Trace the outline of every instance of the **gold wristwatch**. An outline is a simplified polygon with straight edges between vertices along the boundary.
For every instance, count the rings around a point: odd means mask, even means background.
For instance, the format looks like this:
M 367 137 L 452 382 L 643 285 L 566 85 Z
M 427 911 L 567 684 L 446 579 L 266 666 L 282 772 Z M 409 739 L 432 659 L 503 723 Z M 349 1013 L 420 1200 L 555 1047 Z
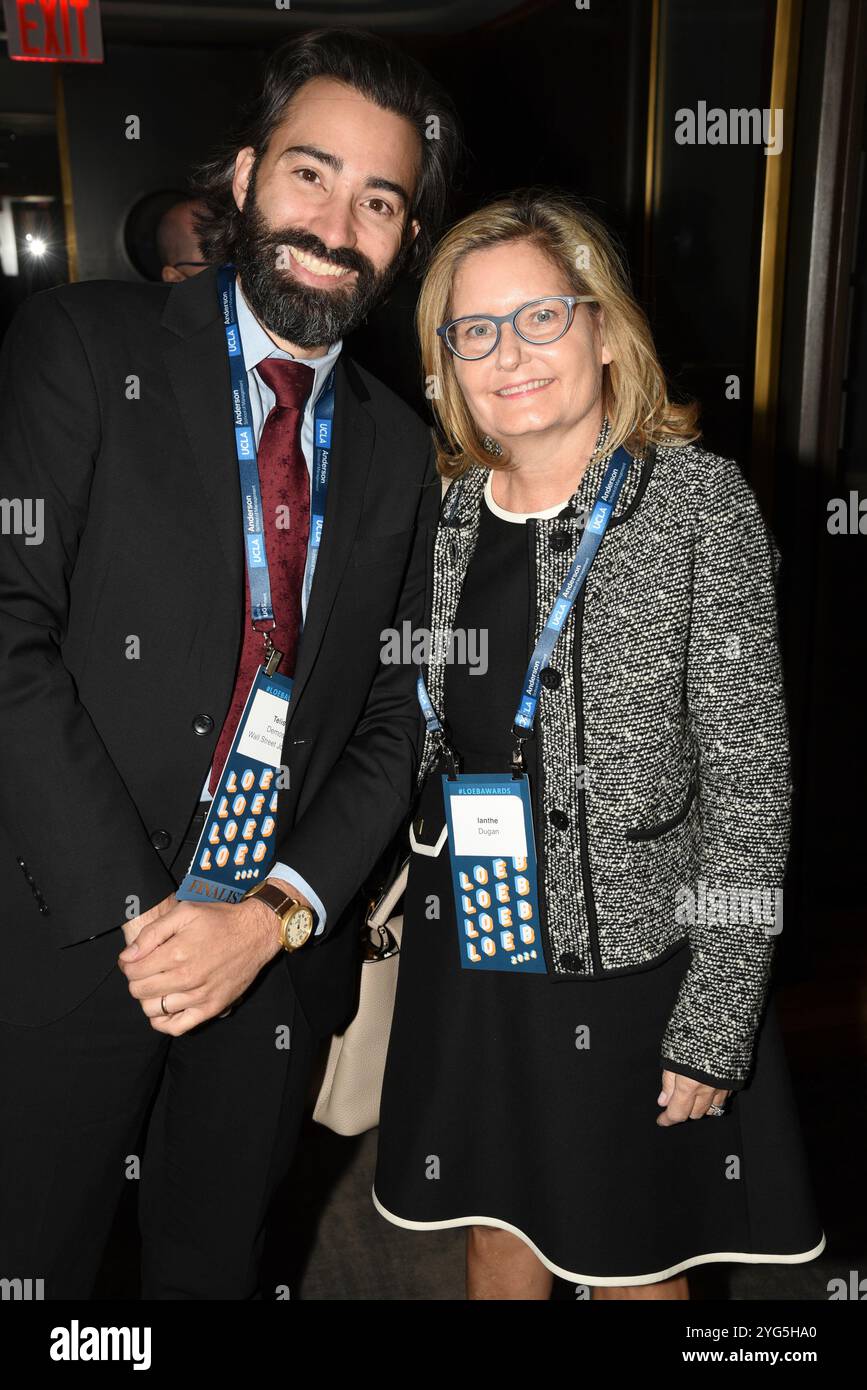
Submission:
M 293 952 L 305 944 L 313 934 L 315 922 L 313 910 L 307 905 L 285 892 L 272 881 L 266 880 L 247 891 L 244 895 L 244 900 L 255 897 L 260 898 L 275 914 L 280 921 L 279 938 L 281 947 L 288 952 Z

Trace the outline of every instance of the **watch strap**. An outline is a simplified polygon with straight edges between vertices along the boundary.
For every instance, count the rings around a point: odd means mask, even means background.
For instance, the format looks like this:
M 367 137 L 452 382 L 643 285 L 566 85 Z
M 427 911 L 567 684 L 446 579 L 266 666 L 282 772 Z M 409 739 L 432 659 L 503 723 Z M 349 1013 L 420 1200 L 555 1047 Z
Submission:
M 285 912 L 299 901 L 293 895 L 285 893 L 277 884 L 269 880 L 265 880 L 264 882 L 256 885 L 244 894 L 244 898 L 258 897 L 270 907 L 281 920 Z

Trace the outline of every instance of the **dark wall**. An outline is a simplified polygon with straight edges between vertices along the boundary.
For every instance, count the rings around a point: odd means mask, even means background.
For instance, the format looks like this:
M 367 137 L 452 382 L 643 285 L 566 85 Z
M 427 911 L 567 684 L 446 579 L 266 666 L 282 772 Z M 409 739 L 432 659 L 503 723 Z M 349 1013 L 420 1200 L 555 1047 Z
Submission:
M 165 48 L 147 46 L 132 48 L 114 45 L 107 49 L 105 65 L 65 66 L 63 78 L 68 128 L 79 279 L 103 278 L 140 279 L 124 248 L 124 228 L 129 211 L 145 196 L 163 189 L 185 189 L 191 170 L 232 122 L 238 99 L 256 79 L 260 55 L 254 50 Z M 126 139 L 127 117 L 139 117 L 140 139 Z
M 647 51 L 650 7 L 641 0 L 611 0 L 582 12 L 563 2 L 534 8 L 502 25 L 444 42 L 432 40 L 405 44 L 450 92 L 462 116 L 469 154 L 462 186 L 455 192 L 453 216 L 463 215 L 482 203 L 523 185 L 550 184 L 579 195 L 608 223 L 623 242 L 633 269 L 640 270 L 647 87 Z M 398 284 L 390 304 L 379 310 L 353 340 L 354 352 L 422 411 L 426 409 L 421 387 L 421 372 L 411 319 L 418 289 L 411 281 Z
M 677 391 L 699 398 L 708 447 L 738 459 L 749 474 L 759 253 L 766 156 L 760 146 L 677 144 L 675 113 L 682 107 L 762 108 L 769 104 L 773 0 L 671 0 L 663 9 L 658 201 L 646 260 L 644 206 L 651 6 L 638 0 L 614 0 L 582 12 L 561 3 L 532 11 L 495 30 L 468 35 L 459 43 L 413 45 L 413 51 L 450 90 L 463 116 L 470 154 L 464 184 L 455 197 L 456 215 L 522 184 L 553 184 L 579 195 L 612 228 L 626 250 L 636 291 L 649 314 L 663 361 Z M 410 320 L 417 290 L 405 282 L 353 341 L 356 353 L 423 410 L 418 357 Z M 740 399 L 726 397 L 726 378 L 738 376 Z
M 774 4 L 763 0 L 669 0 L 664 41 L 659 206 L 652 230 L 652 271 L 645 293 L 665 366 L 678 385 L 703 403 L 702 422 L 708 445 L 717 452 L 736 457 L 749 475 L 755 357 L 756 310 L 766 158 L 762 146 L 738 144 L 681 144 L 675 139 L 677 111 L 684 108 L 696 110 L 701 100 L 711 109 L 762 109 L 769 106 Z M 726 396 L 726 378 L 738 376 L 740 399 Z

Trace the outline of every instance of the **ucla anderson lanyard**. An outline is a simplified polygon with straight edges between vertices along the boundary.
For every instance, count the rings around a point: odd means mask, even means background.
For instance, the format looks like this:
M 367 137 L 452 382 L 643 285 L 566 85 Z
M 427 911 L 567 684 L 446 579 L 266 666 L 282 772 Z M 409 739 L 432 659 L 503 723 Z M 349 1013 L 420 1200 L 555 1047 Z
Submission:
M 225 330 L 230 373 L 235 442 L 243 506 L 242 515 L 253 627 L 265 636 L 266 673 L 270 675 L 276 671 L 282 655 L 272 645 L 270 633 L 276 625 L 273 611 L 255 433 L 250 406 L 248 380 L 237 316 L 235 268 L 226 264 L 218 270 L 219 297 Z M 331 463 L 331 441 L 334 405 L 334 367 L 314 407 L 314 449 L 309 540 L 304 582 L 305 603 L 309 600 L 322 534 Z
M 629 453 L 621 446 L 615 452 L 609 462 L 576 554 L 533 651 L 526 673 L 512 731 L 517 743 L 513 759 L 516 770 L 523 770 L 522 744 L 532 731 L 538 704 L 541 672 L 548 666 L 560 633 L 567 620 L 601 543 L 631 461 Z M 420 671 L 417 681 L 417 694 L 428 732 L 439 734 L 455 772 L 457 768 L 455 753 L 448 746 L 442 724 L 433 707 L 423 676 Z M 458 500 L 456 495 L 447 499 L 442 521 L 450 521 L 456 509 Z M 457 495 L 457 487 L 450 490 Z
M 253 628 L 264 636 L 264 664 L 257 669 L 222 770 L 188 872 L 175 894 L 180 900 L 236 902 L 252 887 L 265 878 L 275 857 L 278 800 L 285 726 L 294 681 L 278 671 L 282 655 L 270 639 L 275 623 L 272 601 L 256 443 L 238 320 L 234 266 L 220 267 L 218 285 L 230 367 L 233 419 L 243 507 L 243 526 Z M 334 394 L 334 368 L 314 410 L 314 459 L 310 525 L 304 593 L 308 599 L 320 543 L 329 476 Z

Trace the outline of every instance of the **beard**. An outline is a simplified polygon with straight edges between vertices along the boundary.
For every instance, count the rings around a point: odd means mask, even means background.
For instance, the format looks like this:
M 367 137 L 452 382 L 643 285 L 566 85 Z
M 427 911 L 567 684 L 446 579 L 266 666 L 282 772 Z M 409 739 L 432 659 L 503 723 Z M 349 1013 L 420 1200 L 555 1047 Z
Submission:
M 391 287 L 404 261 L 408 248 L 403 245 L 392 263 L 378 273 L 370 260 L 355 248 L 327 249 L 315 235 L 301 228 L 286 227 L 275 230 L 268 226 L 256 202 L 254 167 L 243 209 L 239 209 L 233 258 L 245 297 L 258 320 L 273 334 L 306 350 L 330 345 L 356 328 Z M 337 266 L 357 271 L 354 283 L 327 290 L 301 284 L 285 266 L 290 246 Z

